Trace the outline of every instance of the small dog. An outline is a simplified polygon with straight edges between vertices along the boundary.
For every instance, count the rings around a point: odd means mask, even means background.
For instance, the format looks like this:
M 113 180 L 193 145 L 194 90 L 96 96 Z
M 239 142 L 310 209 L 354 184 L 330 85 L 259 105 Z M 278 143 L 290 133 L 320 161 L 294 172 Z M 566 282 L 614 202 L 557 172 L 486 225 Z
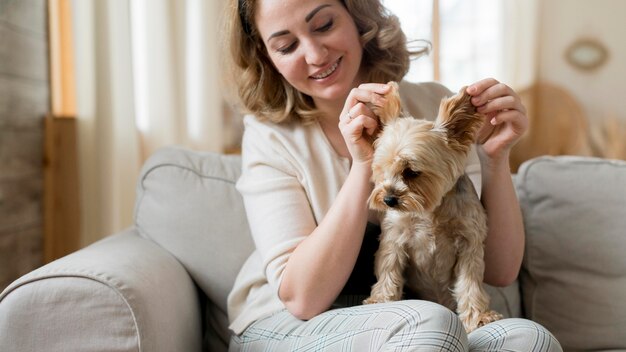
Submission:
M 400 116 L 400 107 L 397 84 L 391 84 L 393 90 L 385 96 L 389 104 L 376 112 L 384 127 L 374 143 L 373 178 L 375 186 L 369 201 L 370 208 L 385 212 L 381 227 L 380 246 L 375 256 L 375 272 L 378 282 L 372 287 L 371 296 L 365 300 L 365 304 L 395 301 L 402 298 L 404 284 L 421 298 L 437 302 L 457 312 L 467 332 L 502 318 L 500 314 L 489 309 L 489 297 L 482 287 L 484 265 L 483 244 L 487 234 L 486 215 L 474 188 L 464 169 L 468 154 L 482 124 L 483 116 L 477 112 L 464 88 L 455 96 L 442 100 L 435 122 Z

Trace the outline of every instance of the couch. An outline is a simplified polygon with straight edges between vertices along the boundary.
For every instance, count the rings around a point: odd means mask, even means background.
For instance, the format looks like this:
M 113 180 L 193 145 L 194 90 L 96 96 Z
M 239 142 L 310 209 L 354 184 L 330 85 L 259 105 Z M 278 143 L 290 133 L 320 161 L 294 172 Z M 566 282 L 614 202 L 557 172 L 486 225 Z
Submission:
M 0 294 L 0 351 L 226 351 L 229 336 L 226 312 L 226 298 L 241 265 L 253 248 L 241 199 L 234 186 L 240 172 L 240 157 L 191 151 L 175 146 L 157 151 L 145 164 L 138 182 L 134 226 L 35 270 L 16 280 Z M 514 177 L 523 212 L 527 237 L 524 263 L 517 282 L 506 288 L 488 287 L 494 307 L 508 317 L 521 316 L 537 321 L 553 332 L 567 351 L 626 351 L 626 162 L 580 157 L 539 157 L 526 162 Z

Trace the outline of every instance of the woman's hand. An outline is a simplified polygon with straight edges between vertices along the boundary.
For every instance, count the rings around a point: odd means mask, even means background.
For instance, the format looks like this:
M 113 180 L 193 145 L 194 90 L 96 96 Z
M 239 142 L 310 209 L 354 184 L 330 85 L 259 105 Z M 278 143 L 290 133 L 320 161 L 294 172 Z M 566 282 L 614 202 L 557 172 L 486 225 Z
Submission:
M 386 100 L 383 95 L 389 91 L 390 87 L 386 84 L 366 83 L 352 89 L 347 98 L 339 120 L 339 127 L 347 147 L 351 155 L 353 164 L 358 163 L 369 163 L 372 159 L 373 155 L 372 136 L 377 132 L 379 125 L 378 118 L 367 105 L 383 106 Z
M 526 115 L 526 110 L 521 101 L 520 97 L 508 86 L 492 78 L 488 78 L 474 83 L 467 88 L 467 93 L 472 96 L 471 101 L 478 111 L 486 116 L 486 121 L 479 133 L 478 142 L 480 143 L 482 156 L 486 156 L 493 162 L 508 160 L 510 150 L 528 128 L 528 119 Z

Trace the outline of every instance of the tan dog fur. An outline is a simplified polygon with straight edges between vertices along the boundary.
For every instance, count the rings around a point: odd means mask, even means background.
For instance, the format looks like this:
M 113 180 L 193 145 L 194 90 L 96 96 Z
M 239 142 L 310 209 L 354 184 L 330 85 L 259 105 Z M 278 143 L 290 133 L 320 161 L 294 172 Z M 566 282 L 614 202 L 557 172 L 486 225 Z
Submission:
M 400 111 L 400 102 L 396 85 L 387 97 L 389 105 L 378 112 L 384 127 L 374 144 L 373 177 L 375 187 L 370 197 L 370 207 L 384 213 L 380 243 L 375 259 L 375 273 L 378 281 L 372 288 L 371 295 L 364 304 L 401 300 L 405 285 L 423 299 L 434 301 L 456 311 L 468 332 L 502 317 L 489 309 L 489 297 L 482 287 L 484 264 L 483 258 L 484 250 L 483 244 L 487 234 L 486 215 L 474 188 L 464 170 L 468 154 L 484 118 L 477 113 L 464 88 L 456 95 L 441 102 L 439 115 L 434 122 L 407 117 L 398 118 Z

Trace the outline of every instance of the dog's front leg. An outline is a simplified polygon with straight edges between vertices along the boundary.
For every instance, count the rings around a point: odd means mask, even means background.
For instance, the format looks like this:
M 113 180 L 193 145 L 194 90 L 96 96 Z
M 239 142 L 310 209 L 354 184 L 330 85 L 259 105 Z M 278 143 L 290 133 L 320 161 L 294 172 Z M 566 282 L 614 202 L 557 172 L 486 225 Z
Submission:
M 479 327 L 502 318 L 500 314 L 489 309 L 489 297 L 482 285 L 484 273 L 484 251 L 482 241 L 477 240 L 482 236 L 470 236 L 470 238 L 466 238 L 466 246 L 460 251 L 458 260 L 455 267 L 455 271 L 456 281 L 453 290 L 453 295 L 457 302 L 457 311 L 459 317 L 468 333 Z
M 377 278 L 377 282 L 372 287 L 371 296 L 363 301 L 364 304 L 380 303 L 401 300 L 404 283 L 403 273 L 408 261 L 409 257 L 402 239 L 403 233 L 402 229 L 387 228 L 383 222 L 383 231 L 381 235 L 379 248 L 375 256 L 375 274 Z

